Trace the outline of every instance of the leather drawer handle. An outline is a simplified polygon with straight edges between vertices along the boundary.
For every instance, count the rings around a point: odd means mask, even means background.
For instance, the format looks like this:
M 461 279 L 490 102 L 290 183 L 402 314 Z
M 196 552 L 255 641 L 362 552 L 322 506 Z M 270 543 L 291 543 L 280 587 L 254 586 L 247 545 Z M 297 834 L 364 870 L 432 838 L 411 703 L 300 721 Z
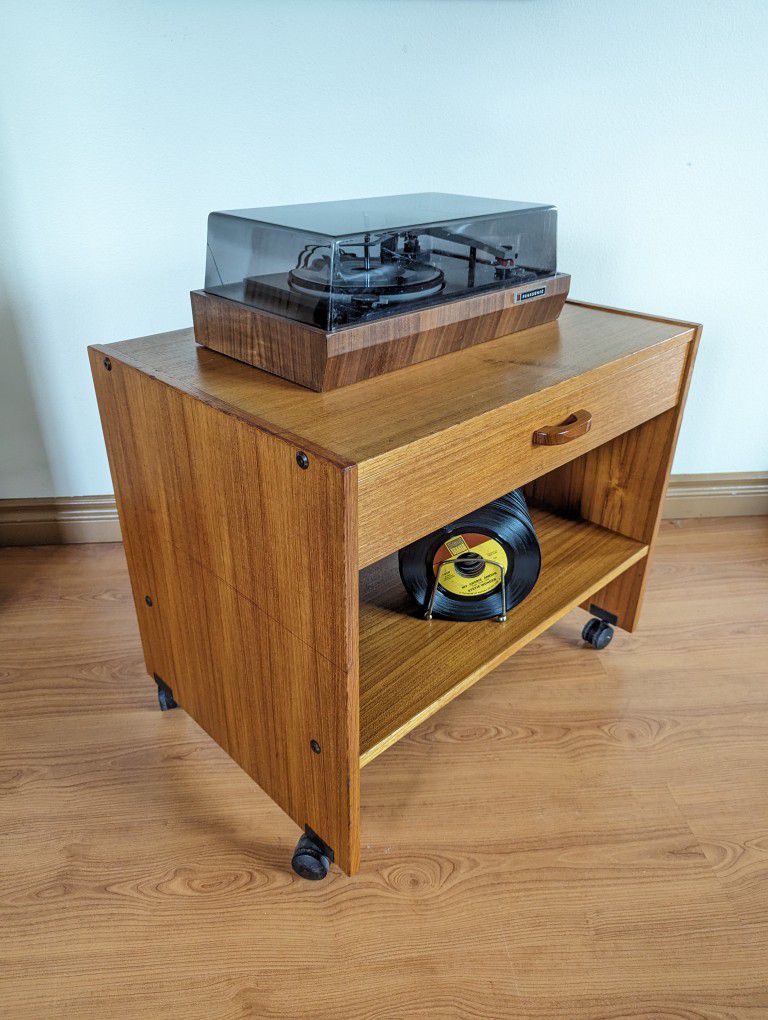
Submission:
M 592 414 L 585 410 L 579 410 L 570 415 L 562 424 L 542 427 L 533 432 L 533 445 L 560 445 L 582 436 L 590 431 L 592 423 Z

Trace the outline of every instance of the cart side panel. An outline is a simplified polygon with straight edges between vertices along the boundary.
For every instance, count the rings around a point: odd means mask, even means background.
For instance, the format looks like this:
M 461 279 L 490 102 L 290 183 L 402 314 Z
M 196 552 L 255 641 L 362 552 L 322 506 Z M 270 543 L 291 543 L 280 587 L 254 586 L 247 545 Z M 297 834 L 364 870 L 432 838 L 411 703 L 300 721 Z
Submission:
M 336 860 L 348 874 L 357 870 L 359 858 L 359 744 L 357 654 L 356 472 L 311 453 L 306 470 L 297 464 L 297 446 L 120 362 L 106 350 L 90 349 L 91 360 L 147 666 L 172 688 L 177 701 L 300 826 L 307 824 L 333 848 Z
M 679 398 L 674 407 L 536 480 L 525 490 L 532 503 L 593 522 L 650 546 L 649 555 L 612 581 L 582 606 L 587 610 L 592 603 L 615 615 L 619 626 L 631 632 L 637 627 L 653 550 L 661 518 L 671 468 L 702 327 L 697 327 L 691 340 L 679 382 Z

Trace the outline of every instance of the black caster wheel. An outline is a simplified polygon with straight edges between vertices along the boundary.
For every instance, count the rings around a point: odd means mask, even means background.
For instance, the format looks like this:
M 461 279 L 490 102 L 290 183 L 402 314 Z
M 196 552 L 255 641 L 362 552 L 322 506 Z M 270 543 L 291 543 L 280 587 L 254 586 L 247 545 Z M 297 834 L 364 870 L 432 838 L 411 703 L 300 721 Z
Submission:
M 596 649 L 601 650 L 605 648 L 611 641 L 613 637 L 614 631 L 613 627 L 605 621 L 595 618 L 587 622 L 582 631 L 582 639 Z
M 172 690 L 160 677 L 155 674 L 154 679 L 157 685 L 158 691 L 158 700 L 161 711 L 166 711 L 178 707 L 177 703 L 174 699 Z
M 330 860 L 327 852 L 328 848 L 319 840 L 306 833 L 300 837 L 293 854 L 292 861 L 292 868 L 299 876 L 307 880 L 316 881 L 324 879 L 328 873 L 330 866 Z

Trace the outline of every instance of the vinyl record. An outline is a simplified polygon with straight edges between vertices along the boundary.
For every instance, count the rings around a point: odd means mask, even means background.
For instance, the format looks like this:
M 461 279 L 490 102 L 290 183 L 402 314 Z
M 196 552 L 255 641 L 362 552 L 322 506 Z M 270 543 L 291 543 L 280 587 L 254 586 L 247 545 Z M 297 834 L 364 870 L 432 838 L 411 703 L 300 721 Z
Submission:
M 500 570 L 491 564 L 499 564 L 506 571 L 506 607 L 508 611 L 526 598 L 537 582 L 541 564 L 540 548 L 522 491 L 517 489 L 400 550 L 399 557 L 400 574 L 405 587 L 422 608 L 426 610 L 440 564 L 450 558 L 457 561 L 443 568 L 432 611 L 433 615 L 448 619 L 466 621 L 482 620 L 500 615 L 502 611 Z
M 308 264 L 298 266 L 289 272 L 288 281 L 291 288 L 306 294 L 313 295 L 333 293 L 335 301 L 352 300 L 368 304 L 405 302 L 433 296 L 441 292 L 445 285 L 445 277 L 440 269 L 427 263 L 422 264 L 405 260 L 385 262 L 379 258 L 358 256 L 347 253 L 341 256 L 332 268 L 328 256 L 317 257 Z

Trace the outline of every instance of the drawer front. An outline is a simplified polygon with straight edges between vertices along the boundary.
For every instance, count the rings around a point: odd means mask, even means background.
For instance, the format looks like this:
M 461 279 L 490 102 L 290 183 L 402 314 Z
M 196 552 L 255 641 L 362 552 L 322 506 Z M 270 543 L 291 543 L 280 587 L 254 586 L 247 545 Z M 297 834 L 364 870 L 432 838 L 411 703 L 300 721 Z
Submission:
M 368 565 L 425 534 L 579 456 L 672 407 L 678 402 L 689 344 L 676 339 L 669 347 L 606 365 L 583 376 L 579 376 L 361 464 L 358 476 L 359 566 Z M 533 433 L 565 422 L 580 410 L 590 416 L 589 431 L 583 431 L 583 415 L 577 421 L 572 436 L 555 437 L 555 445 L 537 445 Z

